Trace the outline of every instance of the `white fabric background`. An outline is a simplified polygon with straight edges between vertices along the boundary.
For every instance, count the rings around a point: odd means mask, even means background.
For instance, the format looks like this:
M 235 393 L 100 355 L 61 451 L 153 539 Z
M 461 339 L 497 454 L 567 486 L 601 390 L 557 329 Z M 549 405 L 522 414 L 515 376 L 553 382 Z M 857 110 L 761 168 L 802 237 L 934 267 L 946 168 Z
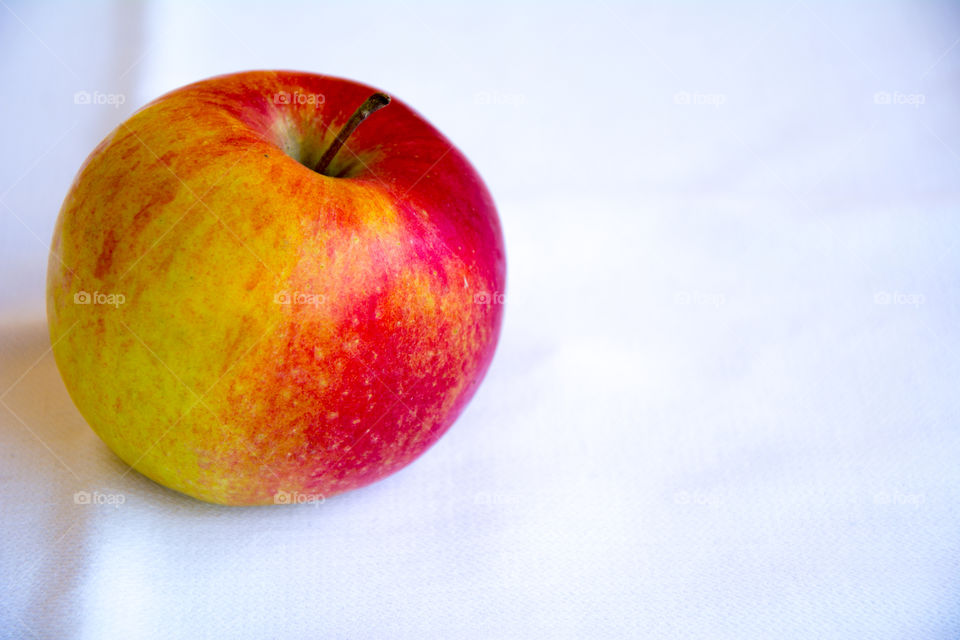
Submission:
M 854 3 L 497 4 L 312 4 L 31 3 L 2 0 L 0 5 L 0 228 L 2 235 L 0 378 L 0 638 L 586 638 L 955 638 L 960 636 L 960 424 L 957 401 L 960 240 L 960 12 L 956 5 L 912 2 Z M 81 161 L 101 138 L 136 108 L 165 91 L 212 74 L 251 68 L 295 68 L 352 77 L 390 90 L 420 110 L 474 161 L 498 201 L 508 247 L 509 283 L 504 331 L 494 365 L 468 410 L 438 445 L 406 470 L 374 486 L 314 506 L 234 509 L 206 505 L 163 489 L 124 467 L 86 426 L 65 392 L 48 349 L 43 303 L 47 245 L 60 203 Z M 79 90 L 124 95 L 121 107 L 73 104 Z M 75 505 L 77 490 L 124 496 L 123 505 Z M 892 104 L 876 104 L 875 93 L 889 92 Z

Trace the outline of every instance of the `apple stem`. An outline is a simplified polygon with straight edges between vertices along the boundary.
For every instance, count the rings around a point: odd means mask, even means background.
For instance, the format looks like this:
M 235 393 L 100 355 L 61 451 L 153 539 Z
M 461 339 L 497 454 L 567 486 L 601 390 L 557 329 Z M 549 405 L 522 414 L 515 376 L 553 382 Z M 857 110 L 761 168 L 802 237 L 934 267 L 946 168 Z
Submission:
M 347 122 L 340 130 L 335 139 L 314 168 L 316 172 L 326 175 L 325 173 L 333 159 L 349 137 L 354 131 L 369 115 L 391 103 L 391 98 L 384 93 L 378 92 L 370 96 L 353 114 Z

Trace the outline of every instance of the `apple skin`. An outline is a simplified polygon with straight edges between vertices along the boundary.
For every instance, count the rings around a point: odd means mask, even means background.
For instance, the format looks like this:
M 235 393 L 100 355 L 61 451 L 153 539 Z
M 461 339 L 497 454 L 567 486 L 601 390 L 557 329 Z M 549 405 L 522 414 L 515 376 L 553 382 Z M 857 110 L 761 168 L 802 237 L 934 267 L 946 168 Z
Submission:
M 84 163 L 63 204 L 54 232 L 47 278 L 48 323 L 55 359 L 71 398 L 91 427 L 124 462 L 162 485 L 208 502 L 232 505 L 269 504 L 327 497 L 369 484 L 408 465 L 441 437 L 474 394 L 492 359 L 501 326 L 502 307 L 483 295 L 505 291 L 505 256 L 500 224 L 490 193 L 466 158 L 418 114 L 397 99 L 361 123 L 323 176 L 311 169 L 354 110 L 376 90 L 353 81 L 299 72 L 252 71 L 216 77 L 175 90 L 142 108 L 103 140 Z

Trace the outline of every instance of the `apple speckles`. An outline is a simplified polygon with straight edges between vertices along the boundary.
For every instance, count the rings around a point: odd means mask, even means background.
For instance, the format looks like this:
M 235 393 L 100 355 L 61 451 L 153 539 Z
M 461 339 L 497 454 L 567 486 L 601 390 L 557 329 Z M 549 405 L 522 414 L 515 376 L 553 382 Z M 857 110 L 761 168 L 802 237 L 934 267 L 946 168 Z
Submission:
M 108 229 L 106 236 L 102 244 L 101 250 L 94 271 L 94 277 L 102 280 L 112 265 L 113 254 L 117 244 L 117 238 L 112 228 Z
M 335 420 L 339 417 L 339 413 L 335 411 L 331 411 L 326 413 L 326 420 L 330 421 L 334 421 Z

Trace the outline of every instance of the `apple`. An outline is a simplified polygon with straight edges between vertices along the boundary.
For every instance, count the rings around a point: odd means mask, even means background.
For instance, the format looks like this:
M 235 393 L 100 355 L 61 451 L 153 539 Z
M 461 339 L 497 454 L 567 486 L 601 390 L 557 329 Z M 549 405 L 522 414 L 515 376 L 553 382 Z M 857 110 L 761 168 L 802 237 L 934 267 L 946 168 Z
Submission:
M 256 71 L 214 77 L 170 92 L 139 110 L 97 146 L 81 168 L 63 204 L 53 235 L 47 281 L 48 322 L 55 360 L 71 398 L 92 429 L 128 465 L 164 486 L 214 504 L 249 505 L 317 500 L 369 484 L 410 464 L 445 433 L 474 394 L 491 362 L 501 325 L 506 263 L 500 223 L 489 191 L 464 155 L 412 108 L 360 83 L 302 72 Z

